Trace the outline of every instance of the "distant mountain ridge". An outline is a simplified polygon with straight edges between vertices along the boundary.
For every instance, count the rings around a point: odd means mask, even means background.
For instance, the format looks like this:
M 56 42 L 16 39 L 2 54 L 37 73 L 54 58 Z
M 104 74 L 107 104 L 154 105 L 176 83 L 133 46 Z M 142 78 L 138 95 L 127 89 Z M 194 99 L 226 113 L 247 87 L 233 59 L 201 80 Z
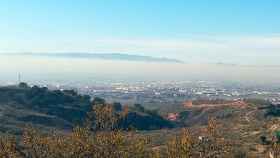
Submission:
M 73 53 L 0 53 L 3 55 L 14 55 L 33 56 L 51 57 L 68 58 L 80 58 L 95 59 L 114 60 L 134 61 L 154 62 L 158 62 L 177 63 L 182 63 L 184 62 L 176 59 L 156 57 L 149 56 L 135 55 L 126 54 L 116 53 Z

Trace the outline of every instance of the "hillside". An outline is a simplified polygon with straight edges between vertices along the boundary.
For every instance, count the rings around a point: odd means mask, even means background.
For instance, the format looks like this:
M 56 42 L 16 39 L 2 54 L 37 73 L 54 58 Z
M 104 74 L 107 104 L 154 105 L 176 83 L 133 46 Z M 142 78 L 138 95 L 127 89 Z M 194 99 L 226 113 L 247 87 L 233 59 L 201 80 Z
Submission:
M 52 127 L 60 129 L 71 129 L 74 124 L 78 124 L 82 122 L 86 115 L 87 110 L 89 109 L 91 104 L 89 96 L 83 96 L 78 94 L 74 91 L 70 90 L 61 91 L 55 90 L 56 91 L 51 91 L 44 87 L 40 87 L 36 86 L 30 87 L 24 84 L 19 85 L 21 86 L 0 87 L 0 102 L 1 116 L 0 114 L 1 123 L 0 128 L 2 132 L 12 131 L 14 132 L 18 132 L 20 128 L 27 124 L 31 124 L 37 126 L 41 128 L 48 128 Z
M 124 106 L 119 103 L 108 103 L 102 98 L 91 98 L 85 95 L 81 95 L 72 90 L 50 90 L 44 87 L 32 86 L 23 83 L 16 86 L 0 87 L 0 129 L 2 133 L 9 133 L 17 136 L 24 141 L 28 138 L 31 145 L 41 146 L 40 151 L 47 151 L 54 155 L 46 157 L 54 157 L 58 154 L 67 155 L 66 150 L 75 150 L 79 148 L 73 148 L 72 143 L 79 143 L 80 138 L 76 140 L 75 136 L 86 136 L 83 141 L 90 144 L 80 144 L 79 146 L 95 145 L 99 143 L 105 148 L 100 151 L 90 151 L 93 153 L 99 152 L 103 154 L 109 149 L 108 146 L 112 145 L 115 152 L 116 145 L 114 141 L 123 141 L 123 143 L 117 145 L 123 145 L 118 151 L 122 153 L 131 154 L 137 157 L 134 152 L 127 150 L 133 148 L 136 152 L 140 149 L 131 144 L 140 143 L 142 153 L 148 157 L 154 157 L 153 153 L 157 153 L 163 157 L 173 158 L 179 156 L 183 151 L 187 154 L 202 155 L 206 156 L 211 154 L 229 157 L 264 157 L 274 149 L 271 146 L 275 140 L 276 133 L 280 131 L 279 116 L 280 107 L 261 100 L 223 101 L 225 100 L 194 100 L 192 104 L 190 102 L 173 105 L 165 105 L 156 110 L 137 104 L 130 106 Z M 28 144 L 18 142 L 16 146 L 26 149 L 22 152 L 33 152 L 28 146 Z M 188 150 L 181 150 L 180 143 L 185 147 L 184 143 L 193 143 Z M 59 137 L 57 134 L 47 136 L 41 133 L 51 134 L 53 130 L 63 134 Z M 66 146 L 62 148 L 56 140 L 62 138 Z M 76 126 L 85 126 L 86 128 L 77 131 Z M 7 144 L 7 139 L 1 138 L 0 143 Z M 35 131 L 27 131 L 31 128 L 40 129 L 39 133 Z M 106 143 L 102 141 L 98 143 L 98 139 L 105 139 Z M 53 152 L 50 147 L 59 148 Z M 73 154 L 81 155 L 86 153 L 82 152 Z M 185 142 L 185 139 L 191 139 L 191 142 Z M 179 138 L 180 131 L 185 131 Z M 14 153 L 21 153 L 16 148 Z M 44 143 L 45 139 L 51 139 L 46 142 Z M 41 139 L 44 142 L 36 142 Z M 44 153 L 37 153 L 41 156 Z M 88 135 L 85 133 L 93 133 Z M 56 142 L 58 146 L 55 147 Z
M 90 112 L 94 103 L 100 100 L 105 104 L 106 103 L 102 99 L 97 98 L 93 100 L 87 95 L 81 95 L 72 90 L 49 90 L 45 87 L 41 87 L 35 86 L 31 87 L 24 83 L 22 83 L 18 86 L 0 87 L 0 118 L 1 122 L 0 127 L 0 131 L 4 133 L 9 132 L 17 134 L 20 133 L 21 129 L 27 125 L 31 125 L 46 130 L 56 129 L 65 131 L 69 130 L 78 125 L 82 125 L 86 119 L 89 111 Z M 143 130 L 167 128 L 173 127 L 173 124 L 155 113 L 152 113 L 148 111 L 139 111 L 135 110 L 129 112 L 124 122 L 122 122 L 122 128 L 132 127 L 136 129 Z M 123 105 L 119 105 L 121 109 Z

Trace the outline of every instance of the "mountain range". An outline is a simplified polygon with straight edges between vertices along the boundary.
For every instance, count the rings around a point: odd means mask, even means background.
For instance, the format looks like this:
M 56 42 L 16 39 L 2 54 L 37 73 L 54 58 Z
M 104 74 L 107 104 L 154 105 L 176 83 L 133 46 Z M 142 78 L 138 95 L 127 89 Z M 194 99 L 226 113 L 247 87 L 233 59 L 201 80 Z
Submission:
M 113 60 L 129 61 L 133 61 L 152 62 L 156 62 L 175 63 L 182 63 L 184 62 L 176 59 L 161 57 L 157 57 L 138 55 L 134 55 L 118 53 L 73 53 L 1 53 L 0 55 L 13 56 L 27 56 L 42 57 L 46 57 L 65 58 L 77 58 L 94 59 Z

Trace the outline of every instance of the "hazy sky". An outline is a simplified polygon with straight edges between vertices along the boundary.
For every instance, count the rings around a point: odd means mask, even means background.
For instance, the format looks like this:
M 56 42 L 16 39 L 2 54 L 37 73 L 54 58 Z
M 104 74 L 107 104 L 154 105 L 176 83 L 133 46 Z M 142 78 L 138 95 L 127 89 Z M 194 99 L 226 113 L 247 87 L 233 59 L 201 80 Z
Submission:
M 8 0 L 0 2 L 0 52 L 66 52 L 121 53 L 168 57 L 180 59 L 187 62 L 212 63 L 223 62 L 221 63 L 264 65 L 278 65 L 280 57 L 280 0 L 274 0 L 156 0 Z

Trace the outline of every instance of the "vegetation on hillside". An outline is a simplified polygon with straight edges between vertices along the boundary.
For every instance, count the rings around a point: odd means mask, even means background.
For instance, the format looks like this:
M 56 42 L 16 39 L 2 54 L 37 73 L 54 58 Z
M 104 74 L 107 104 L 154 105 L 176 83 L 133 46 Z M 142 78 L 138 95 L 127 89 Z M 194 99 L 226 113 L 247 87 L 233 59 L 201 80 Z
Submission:
M 85 122 L 88 114 L 93 108 L 97 110 L 99 109 L 103 110 L 103 107 L 110 107 L 105 110 L 112 110 L 115 117 L 121 116 L 123 110 L 127 109 L 128 114 L 120 120 L 116 126 L 123 129 L 132 128 L 139 130 L 146 130 L 167 128 L 171 128 L 174 124 L 165 119 L 154 111 L 148 110 L 138 104 L 131 107 L 126 107 L 118 103 L 114 103 L 110 104 L 106 103 L 104 99 L 100 98 L 95 98 L 92 100 L 90 96 L 78 94 L 75 90 L 50 90 L 46 87 L 30 86 L 25 83 L 21 83 L 17 86 L 0 87 L 0 110 L 2 110 L 3 115 L 0 116 L 0 120 L 2 120 L 2 124 L 0 126 L 3 132 L 5 131 L 13 125 L 17 127 L 20 125 L 27 124 L 36 125 L 51 128 L 70 129 Z
M 10 108 L 16 108 L 26 110 L 32 110 L 33 114 L 26 118 L 26 122 L 50 123 L 44 119 L 54 115 L 54 120 L 64 119 L 70 122 L 78 119 L 79 124 L 75 126 L 72 123 L 71 130 L 65 131 L 54 131 L 50 132 L 38 129 L 31 126 L 26 126 L 20 134 L 20 136 L 4 135 L 0 137 L 0 157 L 7 158 L 99 158 L 210 158 L 228 157 L 232 158 L 259 157 L 280 158 L 280 122 L 276 115 L 269 115 L 277 106 L 268 105 L 264 106 L 257 106 L 257 104 L 263 104 L 259 101 L 251 101 L 251 105 L 242 109 L 233 107 L 214 107 L 202 109 L 183 109 L 180 113 L 179 122 L 183 127 L 177 126 L 177 122 L 171 122 L 165 119 L 155 110 L 149 110 L 138 104 L 131 106 L 124 106 L 119 103 L 107 103 L 103 98 L 95 98 L 92 100 L 87 96 L 82 96 L 71 90 L 57 91 L 51 91 L 45 88 L 35 86 L 31 87 L 23 83 L 15 87 L 4 87 L 0 88 L 0 101 L 1 109 Z M 72 113 L 66 110 L 74 110 Z M 62 110 L 56 113 L 55 110 Z M 78 112 L 82 110 L 82 115 Z M 138 131 L 143 129 L 148 131 Z M 39 116 L 43 118 L 38 120 Z M 7 104 L 10 106 L 3 106 Z M 37 116 L 33 118 L 30 116 Z
M 31 128 L 26 128 L 18 143 L 14 137 L 0 137 L 0 157 L 7 158 L 91 158 L 217 158 L 221 157 L 244 158 L 248 156 L 247 153 L 241 150 L 236 150 L 237 146 L 234 142 L 226 139 L 221 134 L 219 130 L 219 125 L 215 119 L 211 118 L 209 119 L 208 124 L 205 128 L 205 135 L 197 138 L 187 129 L 183 128 L 179 134 L 167 140 L 163 146 L 159 148 L 152 146 L 149 137 L 140 136 L 134 131 L 120 130 L 111 128 L 113 118 L 110 118 L 106 121 L 102 115 L 104 111 L 97 110 L 92 112 L 96 114 L 96 120 L 104 120 L 99 122 L 101 129 L 97 130 L 93 130 L 86 127 L 77 127 L 72 130 L 72 132 L 65 134 L 51 133 L 45 134 L 35 129 Z M 278 141 L 273 141 L 265 154 L 274 158 L 279 158 L 280 145 Z M 113 116 L 111 113 L 110 117 Z

